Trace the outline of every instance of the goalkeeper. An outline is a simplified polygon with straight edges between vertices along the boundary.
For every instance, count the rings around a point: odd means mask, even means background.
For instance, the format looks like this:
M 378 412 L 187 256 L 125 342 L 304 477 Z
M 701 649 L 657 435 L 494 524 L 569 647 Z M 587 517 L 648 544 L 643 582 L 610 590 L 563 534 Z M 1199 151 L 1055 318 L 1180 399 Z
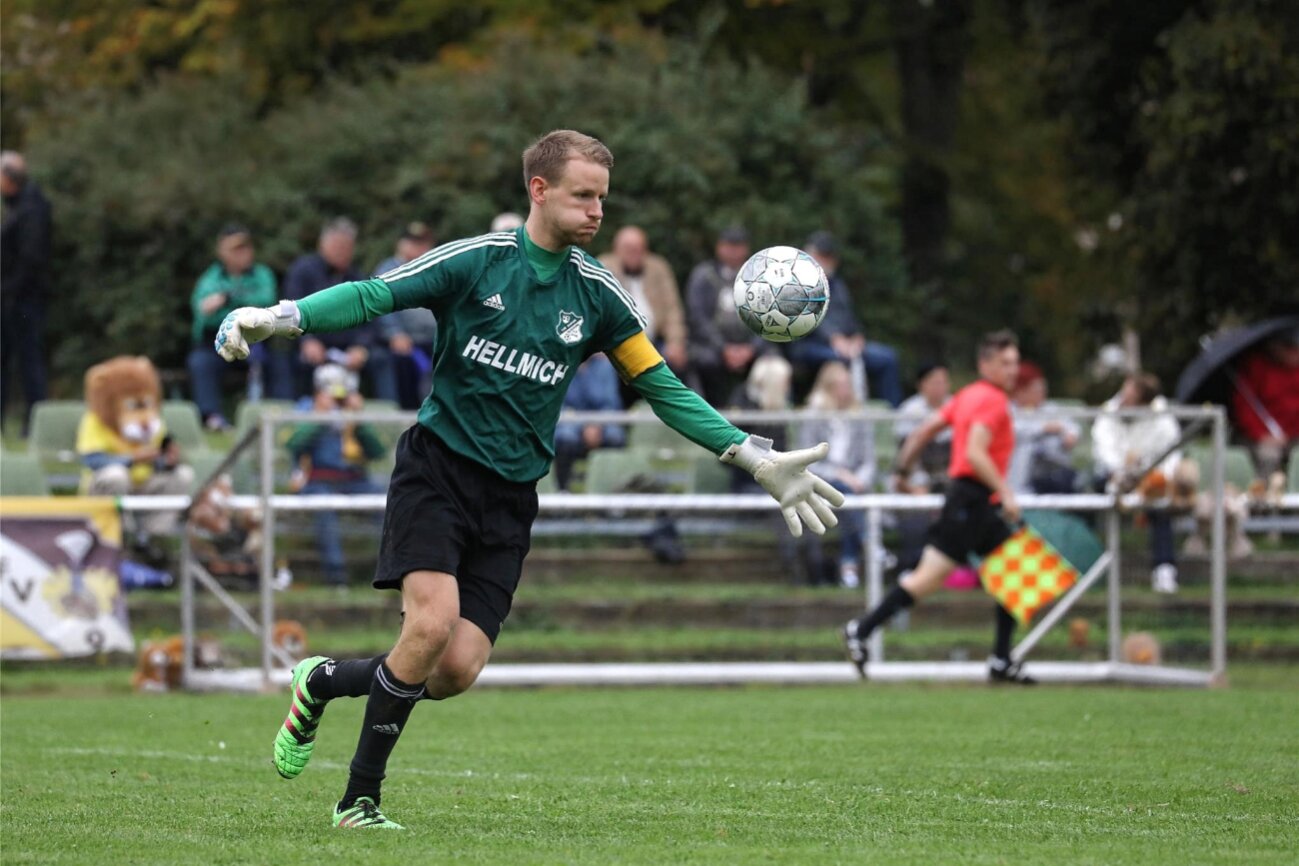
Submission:
M 401 829 L 380 810 L 380 789 L 388 759 L 417 701 L 446 699 L 468 690 L 483 669 L 512 603 L 537 511 L 536 482 L 549 470 L 556 422 L 572 373 L 588 355 L 602 351 L 667 424 L 727 463 L 746 469 L 779 503 L 790 530 L 797 537 L 805 525 L 818 535 L 838 522 L 829 506 L 842 504 L 843 496 L 806 468 L 826 455 L 827 445 L 783 454 L 731 425 L 675 377 L 643 332 L 644 318 L 619 282 L 598 262 L 576 247 L 589 243 L 600 227 L 613 157 L 601 141 L 573 131 L 559 130 L 543 136 L 523 153 L 523 176 L 531 204 L 527 222 L 517 229 L 448 243 L 375 279 L 347 283 L 267 309 L 241 307 L 227 316 L 216 337 L 216 351 L 229 362 L 247 357 L 250 344 L 269 338 L 346 329 L 402 308 L 428 307 L 439 320 L 433 391 L 423 402 L 417 423 L 399 437 L 373 585 L 402 593 L 403 627 L 391 652 L 374 658 L 339 662 L 321 657 L 307 658 L 292 670 L 292 706 L 274 744 L 274 764 L 284 778 L 301 774 L 311 755 L 322 714 L 331 698 L 368 696 L 364 718 L 345 793 L 333 811 L 334 826 Z

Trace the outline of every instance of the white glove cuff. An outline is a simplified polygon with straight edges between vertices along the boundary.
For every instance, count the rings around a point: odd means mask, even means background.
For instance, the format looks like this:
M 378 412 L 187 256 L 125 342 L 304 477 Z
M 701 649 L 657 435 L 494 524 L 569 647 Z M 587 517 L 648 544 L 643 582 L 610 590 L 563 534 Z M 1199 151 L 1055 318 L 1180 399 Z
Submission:
M 750 435 L 740 443 L 730 445 L 719 458 L 721 462 L 731 464 L 754 474 L 762 463 L 770 458 L 773 443 L 770 439 L 758 436 Z
M 281 300 L 276 306 L 269 308 L 274 317 L 274 335 L 278 336 L 295 337 L 299 336 L 303 333 L 300 327 L 300 312 L 295 302 L 291 300 Z

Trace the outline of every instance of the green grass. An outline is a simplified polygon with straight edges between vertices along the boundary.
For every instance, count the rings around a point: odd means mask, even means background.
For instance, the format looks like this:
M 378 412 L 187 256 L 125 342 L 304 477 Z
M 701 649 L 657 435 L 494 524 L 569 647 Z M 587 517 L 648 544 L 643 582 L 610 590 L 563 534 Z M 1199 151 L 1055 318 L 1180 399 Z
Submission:
M 412 830 L 393 836 L 331 831 L 327 812 L 343 787 L 362 702 L 340 701 L 326 715 L 315 762 L 296 782 L 280 781 L 269 764 L 269 745 L 286 703 L 282 696 L 7 696 L 1 705 L 3 789 L 0 822 L 5 863 L 679 863 L 1189 863 L 1291 863 L 1299 840 L 1299 782 L 1294 725 L 1299 703 L 1290 672 L 1270 668 L 1251 684 L 1221 691 L 1041 687 L 1033 690 L 908 686 L 798 688 L 479 691 L 449 702 L 420 704 L 390 766 L 384 806 Z

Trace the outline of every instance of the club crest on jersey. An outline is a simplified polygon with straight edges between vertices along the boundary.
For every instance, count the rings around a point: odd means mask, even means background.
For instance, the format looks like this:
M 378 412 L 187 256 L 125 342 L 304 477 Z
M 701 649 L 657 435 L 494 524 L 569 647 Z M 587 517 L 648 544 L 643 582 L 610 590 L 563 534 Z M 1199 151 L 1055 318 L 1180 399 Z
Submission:
M 560 310 L 559 319 L 556 331 L 559 337 L 567 344 L 576 344 L 582 340 L 582 331 L 583 317 L 577 314 Z

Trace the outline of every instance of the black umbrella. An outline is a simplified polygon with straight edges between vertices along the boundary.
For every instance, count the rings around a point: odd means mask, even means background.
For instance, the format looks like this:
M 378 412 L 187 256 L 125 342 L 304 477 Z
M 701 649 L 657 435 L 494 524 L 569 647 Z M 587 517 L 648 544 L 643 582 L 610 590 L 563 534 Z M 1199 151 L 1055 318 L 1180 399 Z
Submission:
M 1299 329 L 1299 314 L 1268 319 L 1242 328 L 1217 335 L 1209 340 L 1202 351 L 1180 374 L 1174 396 L 1177 401 L 1185 403 L 1210 402 L 1224 404 L 1229 402 L 1232 390 L 1229 366 L 1232 361 L 1247 350 L 1275 335 L 1290 330 Z

